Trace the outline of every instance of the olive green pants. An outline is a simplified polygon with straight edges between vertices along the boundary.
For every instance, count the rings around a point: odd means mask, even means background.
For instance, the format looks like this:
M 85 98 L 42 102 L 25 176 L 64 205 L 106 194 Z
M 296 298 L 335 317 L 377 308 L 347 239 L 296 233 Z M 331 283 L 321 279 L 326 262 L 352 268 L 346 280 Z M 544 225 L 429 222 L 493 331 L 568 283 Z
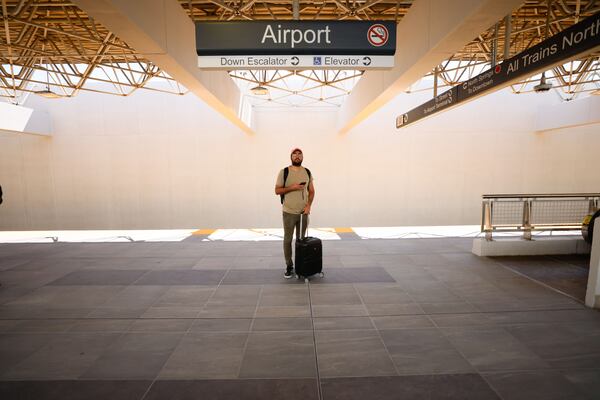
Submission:
M 291 214 L 284 212 L 283 213 L 284 239 L 283 244 L 284 254 L 287 267 L 293 267 L 292 254 L 292 241 L 295 229 L 296 234 L 296 238 L 305 236 L 308 222 L 308 215 L 300 214 Z M 300 219 L 302 216 L 302 227 L 303 231 L 300 237 Z

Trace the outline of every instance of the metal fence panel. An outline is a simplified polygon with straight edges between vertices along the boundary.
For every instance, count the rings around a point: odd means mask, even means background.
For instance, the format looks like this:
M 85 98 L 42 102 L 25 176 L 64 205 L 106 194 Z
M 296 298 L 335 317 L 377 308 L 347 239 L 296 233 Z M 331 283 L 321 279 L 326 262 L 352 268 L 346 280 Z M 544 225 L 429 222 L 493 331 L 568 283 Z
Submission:
M 523 220 L 523 201 L 498 201 L 493 203 L 492 210 L 492 225 L 521 225 Z
M 589 200 L 536 200 L 532 202 L 531 225 L 577 225 L 582 223 L 583 219 L 589 212 Z

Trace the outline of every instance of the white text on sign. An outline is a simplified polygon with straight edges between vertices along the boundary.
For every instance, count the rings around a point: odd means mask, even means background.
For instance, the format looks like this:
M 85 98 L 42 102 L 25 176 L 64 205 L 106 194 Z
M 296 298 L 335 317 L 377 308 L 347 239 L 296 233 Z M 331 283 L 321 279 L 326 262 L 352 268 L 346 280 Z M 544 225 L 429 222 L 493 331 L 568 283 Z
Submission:
M 329 35 L 331 31 L 328 25 L 323 29 L 314 30 L 310 29 L 303 30 L 299 29 L 281 29 L 281 25 L 277 25 L 277 32 L 276 34 L 271 25 L 267 25 L 264 32 L 261 42 L 263 44 L 268 41 L 270 41 L 274 44 L 288 44 L 288 35 L 289 39 L 290 47 L 293 48 L 298 44 L 304 43 L 311 44 L 315 43 L 320 44 L 322 43 L 321 36 L 324 35 L 324 43 L 331 44 L 331 41 Z

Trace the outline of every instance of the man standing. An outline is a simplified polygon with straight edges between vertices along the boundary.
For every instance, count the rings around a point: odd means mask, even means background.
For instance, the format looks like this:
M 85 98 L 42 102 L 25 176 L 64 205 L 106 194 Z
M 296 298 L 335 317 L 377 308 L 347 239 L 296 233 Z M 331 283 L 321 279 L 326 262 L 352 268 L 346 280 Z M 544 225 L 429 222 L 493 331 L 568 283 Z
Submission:
M 291 165 L 281 170 L 278 175 L 275 187 L 275 194 L 282 196 L 283 212 L 284 240 L 283 244 L 286 266 L 286 270 L 284 276 L 287 279 L 291 278 L 294 274 L 291 245 L 294 232 L 296 230 L 296 238 L 304 237 L 313 200 L 315 193 L 312 174 L 309 170 L 301 166 L 303 159 L 302 149 L 296 148 L 291 151 Z M 302 217 L 302 223 L 303 231 L 300 235 L 300 221 Z

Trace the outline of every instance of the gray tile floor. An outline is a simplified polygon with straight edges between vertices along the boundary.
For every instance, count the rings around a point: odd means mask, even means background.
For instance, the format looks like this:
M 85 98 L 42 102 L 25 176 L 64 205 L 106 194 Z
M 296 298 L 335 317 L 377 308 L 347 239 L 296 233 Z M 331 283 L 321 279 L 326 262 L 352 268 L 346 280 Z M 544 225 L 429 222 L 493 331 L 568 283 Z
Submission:
M 0 244 L 0 398 L 5 399 L 341 399 L 600 399 L 600 313 L 586 308 L 579 302 L 587 274 L 585 257 L 478 258 L 469 253 L 471 239 L 362 240 L 354 238 L 324 242 L 325 277 L 310 282 L 283 279 L 281 242 L 78 243 Z

